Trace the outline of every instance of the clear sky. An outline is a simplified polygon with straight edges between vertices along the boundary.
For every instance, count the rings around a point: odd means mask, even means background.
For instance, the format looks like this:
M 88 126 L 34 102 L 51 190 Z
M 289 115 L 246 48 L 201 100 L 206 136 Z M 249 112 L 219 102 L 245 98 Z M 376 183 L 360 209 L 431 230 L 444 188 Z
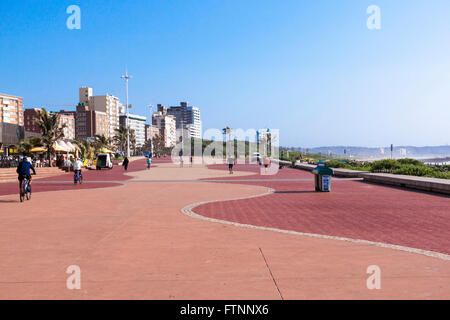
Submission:
M 133 113 L 149 116 L 147 105 L 160 103 L 170 106 L 186 100 L 201 109 L 204 129 L 211 128 L 279 128 L 281 145 L 306 147 L 329 145 L 385 146 L 390 145 L 441 145 L 450 143 L 450 0 L 340 0 L 141 0 L 125 1 L 69 0 L 36 1 L 28 0 L 0 0 L 0 92 L 23 96 L 25 107 L 66 104 L 77 105 L 79 86 L 92 86 L 96 95 L 108 93 L 118 96 L 125 105 L 125 85 L 120 78 L 127 65 L 130 75 L 130 101 Z M 73 3 L 81 7 L 81 30 L 68 30 L 66 8 Z M 381 10 L 381 30 L 369 30 L 366 25 L 368 5 L 377 4 Z

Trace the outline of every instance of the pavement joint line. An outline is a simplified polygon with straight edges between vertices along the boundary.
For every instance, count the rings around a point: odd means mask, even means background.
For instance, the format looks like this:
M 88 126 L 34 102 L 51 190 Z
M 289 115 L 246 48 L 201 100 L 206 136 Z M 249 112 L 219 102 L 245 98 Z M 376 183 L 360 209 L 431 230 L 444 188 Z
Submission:
M 319 234 L 301 232 L 270 227 L 266 227 L 240 223 L 203 216 L 194 212 L 193 209 L 201 205 L 210 203 L 242 200 L 260 197 L 275 193 L 275 190 L 271 188 L 266 188 L 267 192 L 257 195 L 233 198 L 225 200 L 212 200 L 193 203 L 186 206 L 179 211 L 184 214 L 190 217 L 211 222 L 252 229 L 275 232 L 299 236 L 304 236 L 322 239 L 342 241 L 379 247 L 416 254 L 424 255 L 446 261 L 450 261 L 450 255 L 445 254 L 438 252 L 409 247 L 366 240 Z
M 276 281 L 270 268 L 267 261 L 265 256 L 260 246 L 259 248 L 260 252 L 263 258 L 267 268 L 273 281 L 278 292 L 281 298 L 281 300 L 284 300 L 283 296 Z

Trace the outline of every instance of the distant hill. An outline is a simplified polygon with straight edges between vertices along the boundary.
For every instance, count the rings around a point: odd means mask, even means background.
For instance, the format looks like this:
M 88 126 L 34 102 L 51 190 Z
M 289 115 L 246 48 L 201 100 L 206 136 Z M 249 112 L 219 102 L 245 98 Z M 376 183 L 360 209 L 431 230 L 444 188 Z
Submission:
M 359 159 L 375 159 L 390 158 L 391 154 L 390 147 L 384 147 L 380 148 L 370 147 L 342 146 L 328 146 L 324 147 L 308 148 L 310 153 L 321 153 L 326 155 L 330 154 L 339 157 L 351 157 Z M 450 145 L 445 146 L 426 146 L 422 147 L 408 146 L 394 146 L 393 155 L 394 158 L 406 158 L 404 157 L 419 159 L 429 159 L 450 157 Z M 306 150 L 306 148 L 302 148 L 302 152 Z M 344 154 L 344 149 L 347 152 Z

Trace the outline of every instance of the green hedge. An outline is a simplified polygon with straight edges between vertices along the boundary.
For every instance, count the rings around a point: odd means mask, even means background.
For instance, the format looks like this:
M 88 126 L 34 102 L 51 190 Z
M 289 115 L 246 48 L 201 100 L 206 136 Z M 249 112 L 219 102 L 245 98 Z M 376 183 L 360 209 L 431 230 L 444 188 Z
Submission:
M 428 166 L 418 160 L 405 158 L 407 159 L 397 159 L 399 160 L 387 159 L 381 160 L 370 163 L 365 163 L 347 159 L 339 160 L 335 159 L 327 161 L 327 166 L 334 168 L 342 168 L 356 170 L 364 170 L 374 172 L 381 172 L 406 175 L 416 176 L 431 177 L 445 179 L 450 179 L 450 165 L 442 165 Z

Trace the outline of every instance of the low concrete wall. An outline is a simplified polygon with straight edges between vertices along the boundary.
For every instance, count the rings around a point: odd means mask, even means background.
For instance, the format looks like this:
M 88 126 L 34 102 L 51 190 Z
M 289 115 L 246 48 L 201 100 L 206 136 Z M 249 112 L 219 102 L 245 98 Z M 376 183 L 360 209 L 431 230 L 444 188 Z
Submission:
M 450 194 L 450 180 L 424 177 L 401 175 L 382 173 L 372 173 L 365 171 L 361 171 L 345 169 L 333 168 L 336 177 L 355 178 L 363 178 L 364 181 L 375 183 L 397 186 L 414 189 L 445 194 Z M 304 163 L 295 164 L 295 168 L 308 171 L 310 171 L 317 165 L 313 165 Z M 292 163 L 288 161 L 280 161 L 279 164 L 292 166 Z
M 365 181 L 383 184 L 403 187 L 432 192 L 441 193 L 450 195 L 450 180 L 446 179 L 442 179 L 423 177 L 390 174 L 384 173 L 366 173 L 362 176 Z
M 351 178 L 362 178 L 362 174 L 368 173 L 366 172 L 368 171 L 363 171 L 344 169 L 336 168 L 332 168 L 334 172 L 334 176 L 338 177 Z M 316 165 L 304 163 L 297 163 L 296 165 L 295 163 L 295 168 L 303 170 L 310 171 L 314 168 L 316 167 Z M 283 165 L 287 165 L 291 166 L 292 164 L 291 162 L 287 161 L 280 160 L 279 163 Z

